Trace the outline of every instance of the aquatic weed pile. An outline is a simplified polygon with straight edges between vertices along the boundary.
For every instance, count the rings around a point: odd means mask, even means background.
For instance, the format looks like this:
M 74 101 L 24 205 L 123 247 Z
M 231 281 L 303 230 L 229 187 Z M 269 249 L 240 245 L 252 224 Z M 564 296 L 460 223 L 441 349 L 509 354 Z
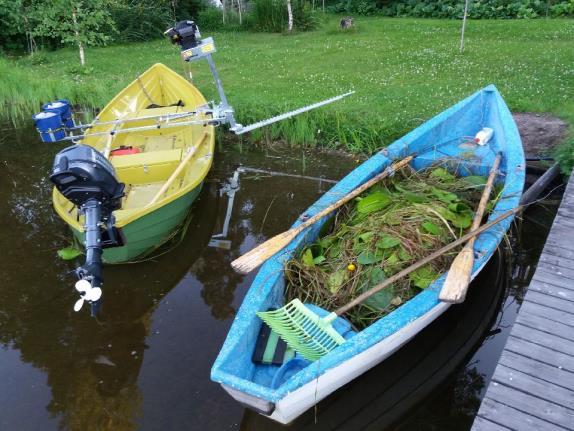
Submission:
M 477 176 L 455 178 L 445 167 L 436 166 L 419 172 L 407 167 L 385 182 L 376 185 L 354 201 L 341 208 L 331 223 L 329 233 L 320 237 L 317 241 L 305 247 L 296 258 L 288 262 L 286 269 L 286 302 L 296 298 L 331 311 L 349 302 L 360 294 L 396 273 L 463 235 L 472 224 L 473 210 L 477 206 L 486 178 Z M 454 251 L 413 272 L 408 276 L 379 292 L 345 315 L 357 329 L 361 329 L 390 312 L 430 285 L 440 273 L 446 271 L 458 250 Z

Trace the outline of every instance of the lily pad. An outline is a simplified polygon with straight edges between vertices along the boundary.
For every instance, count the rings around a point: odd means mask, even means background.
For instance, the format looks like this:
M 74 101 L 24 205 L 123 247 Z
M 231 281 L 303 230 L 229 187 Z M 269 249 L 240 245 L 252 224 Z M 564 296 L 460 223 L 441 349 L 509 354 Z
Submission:
M 367 265 L 379 262 L 383 260 L 383 255 L 378 253 L 373 253 L 372 251 L 366 250 L 359 254 L 357 261 L 358 263 L 363 265 Z
M 407 250 L 401 247 L 401 248 L 399 251 L 398 255 L 402 262 L 403 261 L 408 261 L 412 259 L 412 257 L 407 251 Z
M 340 242 L 336 242 L 328 249 L 328 253 L 329 257 L 334 259 L 339 257 L 341 253 L 341 246 Z
M 382 249 L 387 249 L 392 248 L 400 244 L 401 244 L 401 240 L 399 238 L 389 235 L 384 235 L 378 240 L 376 244 L 377 248 Z
M 433 235 L 439 235 L 441 232 L 441 228 L 435 224 L 429 221 L 424 221 L 421 225 L 424 231 Z
M 83 252 L 77 248 L 76 248 L 72 246 L 69 246 L 64 248 L 57 251 L 58 256 L 62 259 L 65 260 L 72 260 L 83 254 Z
M 453 175 L 445 169 L 443 168 L 436 168 L 431 172 L 430 177 L 433 178 L 438 178 L 442 180 L 444 182 L 451 182 L 455 180 L 455 176 Z
M 376 310 L 383 310 L 387 308 L 393 299 L 394 294 L 392 286 L 388 286 L 370 297 L 364 301 L 364 304 Z M 379 267 L 374 267 L 369 273 L 368 283 L 363 284 L 361 291 L 364 292 L 383 282 L 387 278 L 383 270 Z
M 331 273 L 328 279 L 328 287 L 331 293 L 336 294 L 346 280 L 347 276 L 347 270 L 343 269 Z
M 393 266 L 400 262 L 400 259 L 397 253 L 392 253 L 386 260 L 384 265 Z
M 314 257 L 313 259 L 313 254 L 310 248 L 307 248 L 302 254 L 301 259 L 303 263 L 304 264 L 308 266 L 315 266 Z
M 465 229 L 471 226 L 473 218 L 473 213 L 469 210 L 461 213 L 457 213 L 456 216 L 452 222 L 452 223 L 455 227 Z
M 395 188 L 402 193 L 402 195 L 408 202 L 415 203 L 422 203 L 427 201 L 427 198 L 423 195 L 418 194 L 401 187 L 400 186 L 395 184 Z
M 366 232 L 359 235 L 358 236 L 359 239 L 364 242 L 368 242 L 374 235 L 374 232 L 370 231 L 371 232 Z
M 473 186 L 483 186 L 487 183 L 487 178 L 482 176 L 468 176 L 463 179 L 468 183 Z
M 458 200 L 458 196 L 456 194 L 439 189 L 435 187 L 433 187 L 431 191 L 440 201 L 446 203 L 450 203 Z
M 414 271 L 409 275 L 409 279 L 412 281 L 415 286 L 425 290 L 438 276 L 438 272 L 437 274 L 430 265 L 426 265 Z
M 313 257 L 313 262 L 315 265 L 319 265 L 325 261 L 326 259 L 327 258 L 323 255 L 321 255 L 314 258 Z
M 376 192 L 372 193 L 360 200 L 357 205 L 357 211 L 362 214 L 368 214 L 383 209 L 391 203 L 391 198 L 385 193 L 381 191 Z
M 463 213 L 470 210 L 470 208 L 466 204 L 458 202 L 459 203 L 452 203 L 448 205 L 449 210 L 450 210 L 456 213 Z

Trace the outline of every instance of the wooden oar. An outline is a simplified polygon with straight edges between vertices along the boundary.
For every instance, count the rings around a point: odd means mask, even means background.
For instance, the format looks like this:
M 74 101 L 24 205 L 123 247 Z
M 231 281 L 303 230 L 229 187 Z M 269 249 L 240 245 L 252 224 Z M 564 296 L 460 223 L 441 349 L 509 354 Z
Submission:
M 371 288 L 347 304 L 323 317 L 310 310 L 298 299 L 293 300 L 279 309 L 256 313 L 260 318 L 292 348 L 308 360 L 318 360 L 346 340 L 333 328 L 332 324 L 337 318 L 383 289 L 387 288 L 398 280 L 402 278 L 471 239 L 505 219 L 520 211 L 522 206 L 508 211 L 492 221 L 477 228 L 390 277 L 383 282 Z
M 351 192 L 336 202 L 301 224 L 289 230 L 275 236 L 233 261 L 231 265 L 235 271 L 242 274 L 246 274 L 255 269 L 268 259 L 287 245 L 302 231 L 333 211 L 359 195 L 378 182 L 407 165 L 415 157 L 411 155 L 387 167 L 384 171 Z
M 462 303 L 465 299 L 472 273 L 474 262 L 474 244 L 476 237 L 472 237 L 454 260 L 450 268 L 442 289 L 439 295 L 439 299 L 444 302 L 455 304 Z M 472 223 L 471 231 L 476 230 L 480 225 L 491 193 L 501 160 L 502 155 L 498 153 L 494 161 L 480 201 Z
M 204 132 L 198 143 L 195 147 L 190 150 L 171 175 L 161 188 L 147 205 L 150 206 L 156 203 L 161 197 L 169 188 L 182 171 L 193 156 L 201 146 L 208 135 L 208 132 Z

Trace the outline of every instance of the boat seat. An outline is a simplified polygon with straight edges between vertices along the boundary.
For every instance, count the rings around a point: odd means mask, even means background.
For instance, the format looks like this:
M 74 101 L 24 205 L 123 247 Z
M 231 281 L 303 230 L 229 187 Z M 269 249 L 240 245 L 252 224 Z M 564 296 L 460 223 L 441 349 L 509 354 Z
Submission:
M 176 168 L 179 164 L 182 158 L 182 149 L 171 149 L 169 150 L 155 151 L 111 157 L 110 161 L 115 168 L 120 181 L 130 184 L 144 184 L 166 180 Z

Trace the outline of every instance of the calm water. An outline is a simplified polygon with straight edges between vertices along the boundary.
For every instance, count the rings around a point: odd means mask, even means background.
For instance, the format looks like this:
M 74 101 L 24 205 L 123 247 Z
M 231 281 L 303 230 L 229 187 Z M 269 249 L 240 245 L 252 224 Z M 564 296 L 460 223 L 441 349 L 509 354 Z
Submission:
M 0 271 L 0 430 L 173 430 L 262 430 L 277 428 L 270 421 L 241 407 L 209 379 L 210 369 L 253 276 L 235 275 L 228 263 L 259 242 L 289 227 L 299 214 L 331 186 L 327 182 L 304 178 L 266 175 L 248 170 L 240 174 L 226 239 L 232 243 L 229 250 L 208 245 L 212 236 L 223 233 L 229 196 L 220 192 L 240 163 L 247 167 L 336 180 L 354 167 L 357 162 L 341 155 L 305 154 L 292 150 L 249 150 L 232 145 L 219 152 L 213 171 L 196 205 L 186 235 L 174 250 L 143 263 L 105 267 L 104 304 L 99 319 L 91 319 L 86 311 L 74 314 L 73 263 L 60 261 L 55 252 L 69 244 L 71 236 L 52 211 L 48 175 L 54 154 L 64 146 L 39 143 L 32 129 L 4 129 L 0 139 L 0 245 L 2 252 Z M 554 207 L 540 206 L 531 210 L 513 238 L 513 252 L 493 262 L 472 289 L 470 299 L 463 307 L 454 307 L 398 354 L 305 414 L 290 429 L 374 428 L 388 429 L 468 429 L 501 349 L 553 217 Z

